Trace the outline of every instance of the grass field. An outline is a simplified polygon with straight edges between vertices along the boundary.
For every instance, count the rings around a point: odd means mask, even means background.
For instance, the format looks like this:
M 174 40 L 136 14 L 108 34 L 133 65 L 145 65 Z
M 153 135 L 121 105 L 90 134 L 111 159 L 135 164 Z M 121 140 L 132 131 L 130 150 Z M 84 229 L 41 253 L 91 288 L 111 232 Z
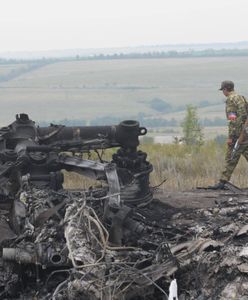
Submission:
M 165 114 L 151 110 L 150 103 L 153 98 L 160 98 L 171 104 L 174 108 L 187 104 L 196 105 L 204 100 L 213 105 L 198 109 L 199 118 L 224 118 L 224 112 L 223 95 L 218 90 L 221 80 L 231 79 L 236 83 L 237 89 L 240 93 L 248 96 L 248 57 L 223 57 L 217 58 L 146 59 L 60 62 L 46 65 L 30 71 L 8 81 L 0 82 L 1 126 L 6 125 L 13 121 L 16 113 L 27 112 L 33 120 L 40 121 L 53 121 L 65 119 L 74 119 L 91 120 L 95 118 L 109 115 L 123 118 L 129 118 L 143 112 L 151 117 L 183 120 L 186 111 L 173 112 L 169 114 Z M 224 164 L 224 147 L 217 145 L 209 140 L 202 148 L 194 148 L 183 145 L 141 145 L 142 150 L 148 153 L 148 158 L 154 166 L 154 171 L 151 176 L 151 183 L 154 187 L 167 177 L 166 183 L 161 187 L 168 191 L 179 190 L 188 190 L 196 187 L 209 185 L 217 181 Z M 242 159 L 233 177 L 233 182 L 242 187 L 247 187 L 248 168 Z M 77 175 L 66 175 L 66 186 L 75 187 L 93 184 Z M 217 135 L 226 133 L 226 127 L 210 127 L 204 129 L 205 139 L 212 139 Z M 23 65 L 0 65 L 0 75 L 7 75 L 13 70 Z M 180 135 L 180 128 L 162 128 L 161 134 L 173 136 Z M 106 159 L 110 159 L 112 152 L 108 151 Z M 154 137 L 158 132 L 151 132 Z
M 0 64 L 0 76 L 3 76 L 8 75 L 12 72 L 23 68 L 27 67 L 27 64 L 16 64 L 12 63 L 14 64 Z
M 148 154 L 148 159 L 153 165 L 154 169 L 150 176 L 151 186 L 158 186 L 163 180 L 168 179 L 160 188 L 165 191 L 188 191 L 200 186 L 205 187 L 212 185 L 218 181 L 224 166 L 225 146 L 220 146 L 212 141 L 205 143 L 201 148 L 182 145 L 142 145 L 140 148 Z M 248 162 L 242 157 L 230 180 L 239 187 L 248 188 Z M 68 173 L 65 177 L 66 178 L 65 187 L 75 188 L 82 187 L 84 188 L 96 183 L 87 179 L 77 174 Z M 114 150 L 110 150 L 106 152 L 105 159 L 110 160 Z
M 189 104 L 196 105 L 202 101 L 207 101 L 214 105 L 199 109 L 199 117 L 204 118 L 224 117 L 223 96 L 218 90 L 221 81 L 225 79 L 232 79 L 236 84 L 239 91 L 244 95 L 248 95 L 248 57 L 223 57 L 221 58 L 139 59 L 91 61 L 69 61 L 50 64 L 24 74 L 14 79 L 0 83 L 1 120 L 0 125 L 5 125 L 12 121 L 16 113 L 23 112 L 29 113 L 31 118 L 38 121 L 53 121 L 65 119 L 75 119 L 90 120 L 100 116 L 114 115 L 123 119 L 143 113 L 156 117 L 169 119 L 174 118 L 181 120 L 184 115 L 184 111 L 167 114 L 157 112 L 150 108 L 150 103 L 153 98 L 160 98 L 171 104 L 175 108 L 182 105 Z M 11 65 L 0 65 L 0 73 L 9 72 Z

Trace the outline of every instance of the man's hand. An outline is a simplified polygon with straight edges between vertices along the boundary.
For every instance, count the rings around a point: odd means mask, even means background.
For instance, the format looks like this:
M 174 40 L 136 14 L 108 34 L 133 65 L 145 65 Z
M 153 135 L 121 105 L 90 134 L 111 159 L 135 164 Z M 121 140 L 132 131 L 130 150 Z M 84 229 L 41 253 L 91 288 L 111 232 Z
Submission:
M 227 145 L 231 146 L 233 143 L 233 139 L 229 138 L 227 140 Z

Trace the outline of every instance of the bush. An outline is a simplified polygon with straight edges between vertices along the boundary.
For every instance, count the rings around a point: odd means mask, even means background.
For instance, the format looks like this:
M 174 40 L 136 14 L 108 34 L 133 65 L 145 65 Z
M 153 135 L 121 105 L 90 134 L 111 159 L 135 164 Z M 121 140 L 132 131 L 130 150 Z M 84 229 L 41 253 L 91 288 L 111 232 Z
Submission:
M 183 138 L 182 138 L 186 145 L 202 145 L 203 143 L 203 130 L 199 122 L 199 120 L 197 114 L 197 108 L 193 106 L 189 105 L 188 104 L 186 112 L 186 115 L 181 125 L 183 130 Z
M 151 108 L 159 112 L 170 112 L 172 108 L 170 104 L 159 98 L 155 98 L 151 101 L 150 106 Z

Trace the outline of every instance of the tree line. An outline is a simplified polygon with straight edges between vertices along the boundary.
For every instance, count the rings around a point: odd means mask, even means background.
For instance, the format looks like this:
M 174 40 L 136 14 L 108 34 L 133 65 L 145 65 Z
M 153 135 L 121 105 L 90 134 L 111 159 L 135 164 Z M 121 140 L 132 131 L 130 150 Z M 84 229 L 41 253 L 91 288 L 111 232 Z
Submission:
M 104 54 L 99 54 L 88 57 L 84 57 L 76 56 L 77 60 L 98 60 L 121 59 L 146 59 L 169 58 L 185 58 L 208 57 L 214 57 L 237 56 L 248 56 L 248 49 L 213 49 L 197 50 L 193 50 L 189 49 L 191 50 L 181 51 L 172 50 L 170 51 L 155 51 L 140 53 L 126 53 Z
M 0 57 L 0 64 L 29 63 L 31 62 L 36 63 L 40 62 L 47 63 L 52 63 L 65 61 L 86 60 L 100 60 L 123 59 L 146 59 L 169 58 L 183 58 L 206 57 L 214 57 L 237 56 L 248 56 L 248 49 L 215 49 L 209 48 L 211 49 L 198 50 L 190 49 L 183 51 L 172 50 L 168 51 L 150 51 L 144 52 L 122 53 L 106 54 L 100 53 L 102 54 L 88 55 L 79 55 L 67 57 L 59 58 L 55 58 L 43 57 L 39 59 L 5 59 Z

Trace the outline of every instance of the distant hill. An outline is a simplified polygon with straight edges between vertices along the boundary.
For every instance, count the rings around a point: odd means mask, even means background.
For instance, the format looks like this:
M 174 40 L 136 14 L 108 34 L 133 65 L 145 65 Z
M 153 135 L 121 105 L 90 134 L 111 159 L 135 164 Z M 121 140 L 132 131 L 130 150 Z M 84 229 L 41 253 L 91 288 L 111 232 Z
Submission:
M 0 64 L 0 92 L 1 114 L 0 125 L 6 125 L 13 121 L 16 113 L 27 112 L 33 120 L 45 122 L 63 122 L 77 120 L 85 124 L 106 124 L 115 123 L 123 119 L 135 118 L 150 126 L 176 126 L 184 118 L 186 105 L 190 104 L 199 107 L 199 115 L 205 124 L 210 124 L 209 120 L 214 121 L 213 125 L 222 124 L 225 117 L 223 100 L 224 96 L 218 89 L 222 80 L 231 79 L 235 82 L 238 91 L 248 97 L 248 57 L 206 57 L 204 58 L 170 58 L 162 59 L 88 60 L 60 61 L 46 64 L 22 63 L 14 63 Z
M 0 52 L 0 58 L 7 59 L 30 59 L 55 58 L 61 58 L 74 57 L 78 56 L 83 57 L 93 56 L 102 54 L 105 55 L 121 54 L 139 53 L 156 52 L 179 51 L 177 52 L 191 50 L 198 51 L 206 49 L 212 49 L 216 50 L 227 49 L 248 49 L 248 41 L 239 41 L 241 42 L 227 43 L 217 43 L 195 44 L 168 44 L 160 45 L 144 45 L 133 47 L 111 48 L 73 49 L 58 50 L 40 51 L 11 52 Z

